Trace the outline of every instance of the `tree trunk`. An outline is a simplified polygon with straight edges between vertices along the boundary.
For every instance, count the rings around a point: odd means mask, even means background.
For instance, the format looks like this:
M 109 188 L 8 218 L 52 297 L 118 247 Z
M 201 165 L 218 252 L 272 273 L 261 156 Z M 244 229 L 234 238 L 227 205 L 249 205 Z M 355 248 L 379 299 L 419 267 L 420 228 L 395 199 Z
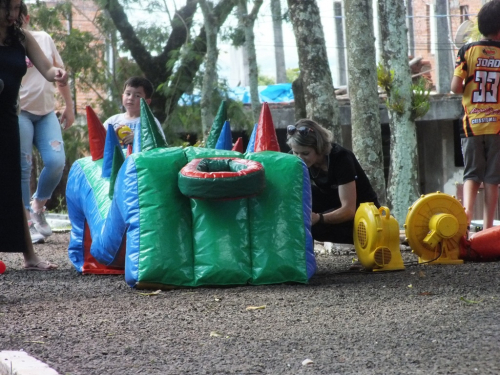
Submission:
M 361 165 L 367 174 L 381 204 L 386 205 L 386 192 L 383 162 L 382 142 L 379 109 L 379 99 L 377 85 L 377 77 L 373 27 L 372 0 L 345 0 L 344 5 L 346 21 L 346 32 L 349 90 L 351 110 L 352 138 L 353 151 L 356 155 Z M 364 24 L 363 28 L 357 27 Z
M 185 6 L 177 10 L 172 20 L 172 30 L 161 54 L 157 56 L 152 56 L 137 36 L 127 17 L 123 7 L 118 0 L 104 0 L 104 7 L 108 12 L 115 26 L 119 32 L 124 44 L 147 78 L 157 87 L 163 85 L 159 95 L 154 95 L 152 100 L 151 107 L 156 117 L 161 121 L 165 120 L 175 109 L 180 98 L 190 87 L 207 52 L 206 43 L 206 32 L 204 26 L 200 30 L 197 37 L 188 45 L 189 35 L 193 21 L 193 17 L 196 11 L 198 0 L 187 0 Z M 234 7 L 234 0 L 220 0 L 213 9 L 214 17 L 219 27 L 223 24 Z M 169 61 L 184 46 L 186 50 L 175 64 Z
M 390 123 L 390 161 L 390 166 L 388 182 L 387 197 L 391 211 L 401 228 L 404 224 L 408 209 L 418 197 L 418 162 L 416 128 L 415 123 L 412 119 L 411 110 L 411 74 L 408 62 L 407 30 L 405 20 L 406 14 L 404 4 L 401 0 L 379 0 L 379 18 L 382 43 L 382 58 L 385 69 L 394 72 L 394 78 L 388 94 L 388 111 Z
M 306 105 L 307 116 L 332 131 L 335 142 L 342 144 L 342 135 L 339 120 L 339 111 L 327 56 L 323 29 L 316 0 L 288 0 L 289 11 L 296 40 L 299 59 L 299 67 L 304 80 L 302 80 Z
M 254 25 L 259 10 L 264 0 L 254 0 L 254 5 L 250 14 L 248 14 L 247 7 L 247 0 L 238 0 L 238 17 L 244 28 L 245 40 L 244 46 L 247 52 L 249 71 L 249 82 L 251 103 L 254 122 L 258 122 L 261 110 L 261 106 L 258 89 L 258 70 L 255 45 Z
M 219 28 L 217 21 L 214 17 L 213 12 L 213 4 L 209 1 L 203 0 L 199 0 L 200 7 L 201 7 L 204 19 L 204 25 L 206 34 L 207 48 L 205 63 L 205 70 L 203 78 L 203 85 L 201 95 L 201 100 L 200 104 L 201 110 L 202 136 L 205 139 L 213 122 L 214 116 L 212 113 L 212 99 L 214 96 L 214 90 L 216 90 L 218 81 L 217 68 L 218 54 L 217 43 L 217 39 Z
M 275 49 L 276 77 L 276 83 L 287 83 L 286 70 L 285 59 L 284 55 L 283 36 L 282 23 L 281 4 L 281 0 L 271 0 L 271 11 L 273 22 L 273 30 Z
M 454 47 L 451 41 L 452 39 L 449 28 L 448 0 L 436 0 L 432 6 L 435 6 L 437 40 L 436 57 L 436 64 L 439 68 L 437 72 L 436 92 L 440 94 L 450 94 L 451 80 L 454 74 L 454 62 L 453 53 Z
M 304 95 L 303 83 L 302 78 L 302 74 L 300 73 L 298 78 L 292 82 L 292 89 L 294 96 L 294 111 L 295 121 L 302 119 L 307 117 L 306 106 Z

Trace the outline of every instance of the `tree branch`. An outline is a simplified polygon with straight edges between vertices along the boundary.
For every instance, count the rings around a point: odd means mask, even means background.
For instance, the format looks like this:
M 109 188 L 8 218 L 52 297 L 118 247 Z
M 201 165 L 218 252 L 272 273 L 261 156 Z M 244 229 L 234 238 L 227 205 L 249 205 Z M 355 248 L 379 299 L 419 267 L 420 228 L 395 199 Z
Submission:
M 129 22 L 125 12 L 118 0 L 106 0 L 103 7 L 107 10 L 122 38 L 126 47 L 130 52 L 142 71 L 146 72 L 151 69 L 152 59 L 151 55 L 138 38 L 132 26 Z
M 169 36 L 167 43 L 164 48 L 162 53 L 155 58 L 155 63 L 164 69 L 166 68 L 166 72 L 163 81 L 166 81 L 172 73 L 172 68 L 166 67 L 169 56 L 172 51 L 177 50 L 184 44 L 187 44 L 189 36 L 189 31 L 191 28 L 193 20 L 193 15 L 195 14 L 198 1 L 196 0 L 188 0 L 185 6 L 175 13 L 174 17 L 171 23 L 172 30 Z
M 259 10 L 263 3 L 263 0 L 254 0 L 254 5 L 252 10 L 248 16 L 252 22 L 252 24 L 254 23 L 258 15 Z
M 171 114 L 175 108 L 178 101 L 182 95 L 188 89 L 197 73 L 206 53 L 206 36 L 205 29 L 203 26 L 198 35 L 190 46 L 189 52 L 185 54 L 178 69 L 171 78 L 169 86 L 162 92 L 167 97 L 165 109 L 167 116 Z M 233 0 L 221 0 L 213 10 L 214 19 L 218 21 L 218 28 L 224 23 L 234 6 Z

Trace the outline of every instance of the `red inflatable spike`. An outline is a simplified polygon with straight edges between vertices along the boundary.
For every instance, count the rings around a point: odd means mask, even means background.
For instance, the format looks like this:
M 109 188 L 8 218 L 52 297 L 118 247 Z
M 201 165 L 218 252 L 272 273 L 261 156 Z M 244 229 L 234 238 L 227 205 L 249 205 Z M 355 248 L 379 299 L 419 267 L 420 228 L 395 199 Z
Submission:
M 125 273 L 123 268 L 113 267 L 108 267 L 100 263 L 92 256 L 90 252 L 90 248 L 92 243 L 92 239 L 89 228 L 87 223 L 85 222 L 83 243 L 84 249 L 84 263 L 82 269 L 82 274 L 123 274 Z
M 130 156 L 133 152 L 133 149 L 132 144 L 128 144 L 127 147 L 126 157 Z
M 255 145 L 254 152 L 269 151 L 280 151 L 279 145 L 270 110 L 267 102 L 263 102 L 262 108 L 255 138 Z
M 243 140 L 242 137 L 239 137 L 234 145 L 232 149 L 232 151 L 236 151 L 242 153 L 244 152 L 243 144 Z
M 93 162 L 103 158 L 106 135 L 106 130 L 101 122 L 91 107 L 87 105 L 86 109 L 88 130 L 89 142 L 90 150 Z
M 460 246 L 460 259 L 471 261 L 491 261 L 500 259 L 500 226 L 489 228 L 475 234 L 468 240 L 461 241 Z

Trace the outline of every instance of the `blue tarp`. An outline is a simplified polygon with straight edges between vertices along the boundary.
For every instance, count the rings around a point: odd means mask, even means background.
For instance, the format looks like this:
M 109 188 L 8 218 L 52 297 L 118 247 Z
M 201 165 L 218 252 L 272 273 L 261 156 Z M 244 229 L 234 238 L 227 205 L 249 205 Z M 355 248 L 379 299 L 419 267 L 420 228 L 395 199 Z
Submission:
M 262 86 L 258 86 L 260 102 L 275 103 L 286 103 L 294 101 L 294 98 L 291 83 L 283 83 L 281 84 Z M 231 99 L 242 102 L 244 104 L 250 104 L 250 94 L 249 87 L 240 87 L 242 86 L 228 89 L 228 97 Z M 194 94 L 183 94 L 179 101 L 179 105 L 190 105 L 199 103 L 201 99 L 199 92 Z

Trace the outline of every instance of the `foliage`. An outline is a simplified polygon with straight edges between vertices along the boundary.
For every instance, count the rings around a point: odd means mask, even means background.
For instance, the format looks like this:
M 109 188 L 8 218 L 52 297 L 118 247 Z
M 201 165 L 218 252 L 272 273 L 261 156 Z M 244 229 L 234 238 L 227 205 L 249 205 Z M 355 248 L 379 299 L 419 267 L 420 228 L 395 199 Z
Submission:
M 263 75 L 259 75 L 258 78 L 258 85 L 262 86 L 273 85 L 276 83 L 274 77 L 267 76 Z
M 400 114 L 404 113 L 404 99 L 401 97 L 397 88 L 393 89 L 392 87 L 394 79 L 394 70 L 387 70 L 380 62 L 377 67 L 377 77 L 378 85 L 387 92 L 386 105 L 388 109 Z M 417 82 L 412 84 L 411 111 L 411 118 L 414 120 L 425 115 L 430 108 L 430 88 L 426 78 L 421 77 Z
M 300 69 L 298 68 L 288 68 L 290 69 L 286 69 L 286 75 L 288 84 L 289 83 L 293 83 L 299 77 L 300 73 Z
M 470 34 L 469 36 L 471 41 L 479 41 L 483 36 L 480 32 L 477 20 L 471 22 L 473 22 L 473 23 L 470 29 Z
M 243 47 L 243 46 L 245 42 L 245 35 L 244 30 L 243 28 L 228 26 L 230 27 L 227 27 L 221 28 L 221 34 L 220 32 L 221 41 L 225 42 L 229 41 L 235 47 Z
M 62 134 L 63 136 L 64 148 L 66 156 L 66 163 L 71 166 L 75 161 L 90 154 L 90 151 L 88 137 L 88 129 L 86 125 L 74 125 L 68 129 L 64 130 Z
M 53 208 L 52 211 L 59 214 L 68 214 L 67 207 L 65 196 L 59 195 L 55 197 L 55 201 L 56 199 L 57 203 L 53 204 Z
M 33 29 L 47 31 L 52 37 L 56 41 L 61 38 L 61 31 L 64 29 L 60 19 L 67 19 L 69 14 L 71 13 L 71 2 L 64 2 L 58 3 L 53 7 L 47 7 L 46 3 L 38 0 L 33 4 L 29 4 L 28 12 L 30 16 L 30 24 Z M 54 31 L 58 31 L 55 34 Z
M 161 53 L 163 48 L 163 44 L 165 40 L 168 40 L 170 34 L 169 30 L 163 25 L 160 26 L 156 25 L 150 25 L 146 26 L 140 25 L 134 28 L 137 37 L 139 38 L 146 49 L 148 51 L 153 55 L 157 55 Z M 120 38 L 119 43 L 119 49 L 124 52 L 128 50 L 126 48 L 123 44 L 123 42 Z
M 430 107 L 430 102 L 429 98 L 430 94 L 430 89 L 428 81 L 421 76 L 417 82 L 417 83 L 412 84 L 412 119 L 416 119 L 425 115 L 429 111 Z
M 388 70 L 381 64 L 383 63 L 379 63 L 377 67 L 377 78 L 378 86 L 379 86 L 387 92 L 389 92 L 391 88 L 393 82 L 394 76 L 394 70 Z

